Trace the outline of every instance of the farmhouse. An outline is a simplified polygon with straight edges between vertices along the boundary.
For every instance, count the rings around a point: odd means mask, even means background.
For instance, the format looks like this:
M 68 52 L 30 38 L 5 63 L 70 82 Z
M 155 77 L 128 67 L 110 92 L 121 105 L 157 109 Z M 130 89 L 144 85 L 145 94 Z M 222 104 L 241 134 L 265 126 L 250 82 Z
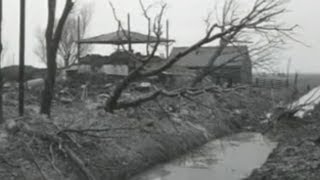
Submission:
M 109 56 L 93 55 L 87 55 L 83 57 L 79 57 L 79 64 L 76 69 L 72 69 L 69 71 L 77 71 L 77 73 L 88 73 L 92 72 L 99 73 L 103 73 L 107 75 L 127 76 L 131 70 L 139 66 L 143 62 L 139 62 L 136 58 L 134 58 L 127 52 L 120 49 L 120 47 L 124 45 L 128 45 L 129 51 L 133 52 L 132 45 L 137 44 L 145 44 L 150 45 L 157 42 L 167 44 L 174 41 L 173 40 L 154 37 L 154 36 L 142 34 L 137 32 L 134 32 L 123 30 L 97 36 L 84 39 L 78 41 L 78 45 L 80 46 L 83 44 L 100 44 L 118 46 L 118 50 L 117 50 Z M 140 53 L 136 53 L 137 56 L 143 57 Z M 155 57 L 156 62 L 160 57 Z
M 217 70 L 214 70 L 211 74 L 212 79 L 217 83 L 227 82 L 238 83 L 242 83 L 247 84 L 252 82 L 252 66 L 250 57 L 247 46 L 227 46 L 223 51 L 220 56 L 216 59 L 214 63 L 214 67 L 217 67 Z M 194 69 L 195 70 L 203 68 L 207 66 L 211 58 L 214 57 L 219 47 L 202 47 L 192 52 L 178 61 L 176 65 L 190 69 Z M 187 49 L 187 47 L 173 47 L 172 51 L 170 56 L 171 58 L 181 52 Z

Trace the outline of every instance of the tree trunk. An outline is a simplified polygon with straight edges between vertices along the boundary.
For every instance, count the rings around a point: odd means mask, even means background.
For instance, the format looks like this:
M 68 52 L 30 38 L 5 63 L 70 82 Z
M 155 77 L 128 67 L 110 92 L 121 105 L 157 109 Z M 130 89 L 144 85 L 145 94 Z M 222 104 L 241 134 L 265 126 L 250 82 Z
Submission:
M 74 4 L 71 0 L 67 0 L 61 17 L 58 22 L 57 27 L 54 26 L 55 22 L 56 0 L 48 0 L 48 22 L 46 32 L 46 37 L 47 59 L 47 74 L 45 82 L 45 87 L 42 93 L 41 108 L 40 113 L 50 116 L 51 112 L 52 101 L 54 96 L 54 92 L 55 82 L 57 67 L 56 58 L 60 40 L 61 38 L 64 25 L 72 9 Z
M 19 64 L 19 115 L 22 116 L 24 115 L 24 69 L 25 59 L 24 61 L 25 55 L 25 0 L 20 0 L 20 41 Z
M 54 90 L 56 71 L 57 67 L 56 60 L 55 61 L 56 56 L 49 53 L 48 54 L 47 60 L 48 58 L 47 66 L 48 64 L 47 73 L 47 77 L 45 81 L 45 87 L 42 93 L 41 110 L 41 114 L 45 114 L 49 116 L 50 116 L 51 110 L 52 101 L 54 96 Z
M 131 79 L 129 75 L 128 77 L 124 79 L 124 80 L 119 83 L 113 91 L 112 95 L 111 95 L 110 99 L 107 100 L 105 106 L 105 111 L 108 112 L 112 113 L 116 108 L 117 107 L 117 103 L 122 94 L 122 93 L 127 87 L 131 81 Z
M 70 60 L 71 54 L 69 53 L 68 52 L 64 58 L 64 67 L 68 67 L 70 64 Z

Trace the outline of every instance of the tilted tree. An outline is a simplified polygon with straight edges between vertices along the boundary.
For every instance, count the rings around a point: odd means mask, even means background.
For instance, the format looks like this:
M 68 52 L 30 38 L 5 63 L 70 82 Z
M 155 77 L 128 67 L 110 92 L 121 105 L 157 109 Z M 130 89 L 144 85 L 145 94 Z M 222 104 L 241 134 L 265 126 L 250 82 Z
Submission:
M 190 53 L 207 44 L 214 42 L 221 42 L 218 50 L 209 61 L 207 66 L 200 71 L 200 72 L 187 88 L 194 87 L 213 71 L 226 65 L 225 63 L 218 67 L 215 66 L 215 62 L 226 46 L 231 45 L 237 47 L 238 44 L 245 42 L 246 38 L 243 37 L 259 34 L 268 40 L 273 38 L 294 39 L 291 35 L 297 25 L 289 26 L 279 23 L 280 16 L 286 12 L 286 3 L 289 1 L 277 0 L 272 1 L 268 0 L 255 0 L 248 11 L 238 10 L 238 6 L 234 5 L 235 1 L 231 0 L 227 0 L 223 6 L 222 21 L 212 22 L 209 18 L 207 22 L 207 30 L 204 37 L 183 51 L 172 57 L 164 61 L 163 64 L 155 69 L 149 70 L 145 70 L 145 67 L 151 62 L 160 43 L 160 38 L 162 34 L 162 18 L 166 5 L 162 5 L 161 10 L 155 18 L 153 29 L 153 34 L 158 38 L 159 42 L 154 45 L 151 53 L 147 58 L 142 59 L 127 51 L 133 58 L 138 59 L 142 62 L 142 65 L 131 71 L 128 76 L 124 78 L 121 82 L 117 84 L 110 97 L 105 104 L 105 110 L 111 112 L 116 109 L 127 107 L 132 105 L 134 106 L 153 99 L 161 95 L 167 94 L 162 90 L 158 90 L 143 97 L 129 102 L 123 101 L 118 102 L 123 92 L 133 82 L 157 75 L 166 70 Z M 116 17 L 115 8 L 111 5 L 116 20 L 122 29 L 121 21 Z M 226 62 L 228 63 L 233 61 L 237 58 L 232 58 Z M 148 10 L 142 6 L 143 11 L 145 12 Z M 148 21 L 151 18 L 146 17 Z
M 40 114 L 45 114 L 50 116 L 53 97 L 54 97 L 54 92 L 55 82 L 57 67 L 57 53 L 62 35 L 64 26 L 67 19 L 75 3 L 71 0 L 66 0 L 66 2 L 61 16 L 57 22 L 56 29 L 55 26 L 56 4 L 56 0 L 48 0 L 48 22 L 45 35 L 46 39 L 47 64 L 47 72 L 45 82 L 45 86 L 42 93 L 41 106 Z

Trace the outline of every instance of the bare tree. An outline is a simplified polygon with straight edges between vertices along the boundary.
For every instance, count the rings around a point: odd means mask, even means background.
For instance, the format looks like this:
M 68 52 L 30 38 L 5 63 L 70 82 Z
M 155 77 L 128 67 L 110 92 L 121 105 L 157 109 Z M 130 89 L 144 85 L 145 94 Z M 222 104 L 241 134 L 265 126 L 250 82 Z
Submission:
M 221 37 L 219 49 L 218 50 L 209 61 L 208 65 L 202 70 L 194 80 L 192 84 L 194 86 L 199 83 L 208 75 L 218 68 L 214 65 L 217 60 L 227 46 L 232 46 L 237 47 L 242 44 L 252 47 L 249 49 L 251 56 L 254 58 L 253 63 L 254 68 L 269 68 L 272 64 L 272 57 L 270 52 L 281 47 L 279 46 L 289 39 L 297 41 L 293 36 L 294 30 L 298 25 L 290 26 L 280 23 L 279 18 L 282 14 L 286 13 L 285 5 L 290 1 L 282 1 L 278 0 L 274 1 L 260 0 L 255 1 L 252 8 L 243 16 L 241 8 L 237 2 L 232 0 L 226 0 L 222 9 L 221 18 L 217 17 L 217 23 L 215 24 L 222 33 L 231 30 L 233 30 L 222 37 Z M 232 61 L 236 61 L 236 58 L 232 59 L 226 62 Z M 208 27 L 211 25 L 209 22 Z
M 76 4 L 79 6 L 73 10 L 70 14 L 64 26 L 59 45 L 58 51 L 58 55 L 57 66 L 60 67 L 67 67 L 75 63 L 77 59 L 78 51 L 77 42 L 78 38 L 83 38 L 88 30 L 89 25 L 92 18 L 93 7 L 92 4 L 83 4 L 85 5 Z M 40 61 L 46 64 L 47 63 L 46 52 L 46 41 L 43 35 L 46 31 L 40 28 L 36 32 L 37 45 L 34 50 L 34 54 L 40 59 Z M 91 45 L 80 45 L 80 55 L 88 53 L 91 49 Z M 55 26 L 59 20 L 56 19 Z
M 38 28 L 35 33 L 35 37 L 37 42 L 36 46 L 33 50 L 33 52 L 39 59 L 43 64 L 47 65 L 47 59 L 46 46 L 45 31 L 43 29 L 39 28 Z
M 56 4 L 56 0 L 48 0 L 48 22 L 45 36 L 46 38 L 47 65 L 47 73 L 45 83 L 45 87 L 42 93 L 41 108 L 40 113 L 43 114 L 50 115 L 52 102 L 54 94 L 54 90 L 56 74 L 57 66 L 57 53 L 62 34 L 63 34 L 63 29 L 66 21 L 75 3 L 71 0 L 66 0 L 66 2 L 61 16 L 58 21 L 56 28 L 55 27 Z
M 157 97 L 162 94 L 163 91 L 159 90 L 145 97 L 136 99 L 135 101 L 129 102 L 118 102 L 119 99 L 123 91 L 133 82 L 137 80 L 157 75 L 165 70 L 169 68 L 185 56 L 206 44 L 219 41 L 220 43 L 220 48 L 210 60 L 208 64 L 198 75 L 190 85 L 194 86 L 202 81 L 202 79 L 212 72 L 224 66 L 214 67 L 215 62 L 223 51 L 223 49 L 229 45 L 237 46 L 237 44 L 243 43 L 247 39 L 242 39 L 244 36 L 252 34 L 258 34 L 267 39 L 274 37 L 278 37 L 290 39 L 295 39 L 290 35 L 296 26 L 289 26 L 279 23 L 279 17 L 286 12 L 286 1 L 280 0 L 256 0 L 248 11 L 238 11 L 238 6 L 231 0 L 227 0 L 223 7 L 222 19 L 219 20 L 213 23 L 208 19 L 207 24 L 207 30 L 205 36 L 197 42 L 185 50 L 165 61 L 162 65 L 155 69 L 149 70 L 145 70 L 145 66 L 150 63 L 156 52 L 159 44 L 162 33 L 162 19 L 166 4 L 161 5 L 161 10 L 155 18 L 153 25 L 153 34 L 158 38 L 159 42 L 154 45 L 151 54 L 145 59 L 141 59 L 128 51 L 131 56 L 143 62 L 142 65 L 133 70 L 127 77 L 118 84 L 105 105 L 105 110 L 111 112 L 115 109 L 123 108 L 130 104 L 134 104 L 135 105 Z M 118 23 L 121 29 L 123 29 L 120 21 L 117 17 L 115 9 L 111 3 L 111 7 L 113 10 L 115 19 Z M 142 5 L 142 9 L 147 20 L 149 20 L 147 10 L 149 10 Z M 227 62 L 231 62 L 236 58 L 232 58 Z
M 76 62 L 78 53 L 78 49 L 76 41 L 80 38 L 84 38 L 86 32 L 87 32 L 92 16 L 92 6 L 89 4 L 85 5 L 84 5 L 71 15 L 68 19 L 65 25 L 59 47 L 58 54 L 63 60 L 64 62 L 64 67 L 68 67 L 68 66 L 73 64 Z M 80 56 L 87 53 L 91 50 L 91 46 L 89 45 L 81 45 L 80 48 Z

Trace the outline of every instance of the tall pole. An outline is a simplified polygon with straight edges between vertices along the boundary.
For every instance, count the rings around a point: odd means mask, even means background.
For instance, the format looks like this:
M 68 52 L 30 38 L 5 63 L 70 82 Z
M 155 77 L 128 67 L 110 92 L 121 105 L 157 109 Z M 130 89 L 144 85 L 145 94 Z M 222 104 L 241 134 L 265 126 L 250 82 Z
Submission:
M 147 43 L 146 50 L 148 57 L 150 53 L 149 50 L 150 43 L 151 29 L 151 20 L 152 19 L 148 18 L 148 41 L 147 39 L 148 42 Z
M 118 40 L 120 40 L 121 26 L 120 22 L 118 22 L 118 29 L 117 33 L 118 37 L 117 36 Z M 121 50 L 120 49 L 120 44 L 118 44 L 117 47 L 117 51 Z
M 128 12 L 127 17 L 128 23 L 127 21 L 128 27 L 128 46 L 129 52 L 132 52 L 131 35 L 131 24 L 130 19 L 130 15 Z
M 286 77 L 287 75 L 286 79 L 287 77 L 286 83 L 287 87 L 289 87 L 289 83 L 290 79 L 289 81 L 290 77 L 290 70 L 291 62 L 291 58 L 289 58 L 287 64 L 287 70 L 286 74 L 287 72 Z
M 170 39 L 169 34 L 169 20 L 167 20 L 166 23 L 166 40 L 167 38 L 166 47 L 166 58 L 169 58 L 169 37 Z
M 2 4 L 2 0 L 0 0 L 0 123 L 1 125 L 4 121 L 3 116 L 3 110 L 2 95 L 3 79 L 1 69 L 1 62 L 2 60 L 1 55 L 3 47 L 2 46 L 2 15 L 3 9 Z
M 22 116 L 24 115 L 24 75 L 25 57 L 25 0 L 20 0 L 20 42 L 19 63 L 19 115 Z
M 81 50 L 81 45 L 80 41 L 81 37 L 80 32 L 81 34 L 80 25 L 81 21 L 80 20 L 80 16 L 78 16 L 77 22 L 78 20 L 77 25 L 77 36 L 78 34 L 77 40 L 78 38 L 77 47 L 77 55 L 78 63 L 80 62 Z

